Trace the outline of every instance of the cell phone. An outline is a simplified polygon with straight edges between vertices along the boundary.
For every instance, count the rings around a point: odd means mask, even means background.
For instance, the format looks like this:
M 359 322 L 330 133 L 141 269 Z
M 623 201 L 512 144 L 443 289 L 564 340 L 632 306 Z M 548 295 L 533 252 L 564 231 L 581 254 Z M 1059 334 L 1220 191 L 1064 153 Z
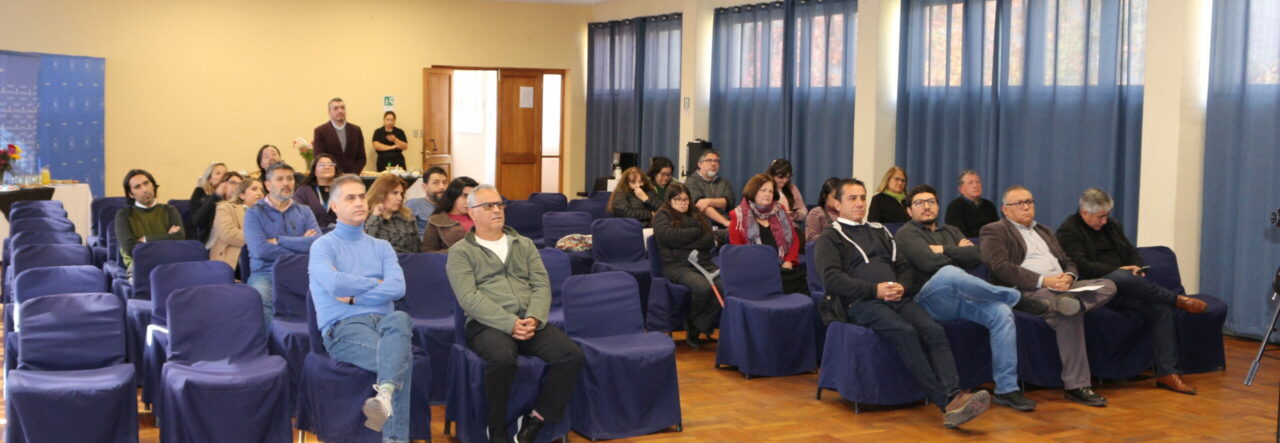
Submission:
M 1141 266 L 1139 270 L 1144 272 L 1150 269 L 1152 267 L 1148 266 Z

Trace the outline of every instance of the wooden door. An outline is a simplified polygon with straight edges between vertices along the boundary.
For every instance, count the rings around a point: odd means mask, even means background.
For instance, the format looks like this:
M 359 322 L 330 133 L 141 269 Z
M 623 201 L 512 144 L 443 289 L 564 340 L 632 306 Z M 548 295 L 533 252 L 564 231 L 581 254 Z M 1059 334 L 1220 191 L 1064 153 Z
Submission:
M 452 80 L 453 70 L 445 68 L 425 68 L 423 77 L 424 105 L 423 172 L 434 166 L 440 166 L 452 178 L 451 166 L 452 130 L 451 124 Z
M 496 186 L 503 195 L 510 199 L 520 200 L 541 189 L 542 72 L 536 70 L 504 69 L 499 72 L 498 101 L 498 117 Z

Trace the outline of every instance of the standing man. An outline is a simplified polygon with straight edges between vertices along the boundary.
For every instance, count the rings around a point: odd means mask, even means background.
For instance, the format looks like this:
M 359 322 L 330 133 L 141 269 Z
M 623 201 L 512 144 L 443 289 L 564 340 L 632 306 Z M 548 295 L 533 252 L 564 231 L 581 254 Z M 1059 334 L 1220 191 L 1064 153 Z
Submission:
M 1091 389 L 1091 376 L 1085 342 L 1083 312 L 1103 305 L 1115 295 L 1115 283 L 1108 280 L 1079 280 L 1076 265 L 1066 256 L 1052 230 L 1035 222 L 1035 204 L 1032 193 L 1024 187 L 1017 185 L 1008 188 L 1003 197 L 1004 220 L 984 226 L 981 230 L 981 256 L 991 271 L 993 283 L 1018 289 L 1026 296 L 1059 305 L 1067 298 L 1069 303 L 1077 299 L 1082 309 L 1074 314 L 1054 313 L 1044 316 L 1045 320 L 1055 331 L 1062 367 L 1062 376 L 1066 399 L 1090 406 L 1103 407 L 1107 405 L 1106 399 Z M 1094 285 L 1097 289 L 1075 292 L 1067 291 Z
M 960 196 L 950 202 L 946 210 L 945 217 L 946 224 L 957 227 L 967 238 L 979 237 L 982 226 L 999 220 L 994 203 L 982 197 L 983 189 L 981 178 L 975 170 L 965 169 L 958 178 L 958 188 Z
M 313 135 L 313 143 L 315 155 L 327 153 L 337 159 L 338 174 L 359 174 L 364 168 L 366 164 L 366 156 L 363 133 L 359 126 L 347 122 L 345 104 L 341 98 L 334 97 L 328 102 L 328 113 L 330 121 L 315 128 Z
M 548 364 L 534 409 L 522 417 L 514 438 L 519 443 L 533 442 L 545 421 L 558 422 L 563 419 L 585 357 L 582 351 L 559 329 L 546 323 L 551 301 L 550 282 L 539 253 L 531 240 L 504 224 L 504 204 L 500 195 L 492 185 L 480 185 L 467 197 L 468 211 L 475 228 L 448 250 L 447 275 L 460 305 L 466 314 L 465 337 L 469 348 L 486 361 L 484 381 L 488 412 L 488 427 L 490 442 L 506 442 L 510 436 L 506 427 L 506 413 L 511 387 L 517 373 L 517 355 L 531 355 L 541 358 Z
M 133 169 L 126 174 L 123 183 L 126 199 L 131 204 L 116 212 L 114 229 L 123 266 L 132 274 L 132 250 L 139 243 L 162 240 L 181 240 L 186 238 L 180 213 L 175 207 L 157 202 L 156 198 L 158 187 L 151 173 L 140 169 Z
M 925 392 L 927 398 L 942 410 L 944 427 L 954 428 L 980 415 L 989 408 L 990 396 L 985 390 L 969 395 L 958 388 L 959 379 L 948 339 L 943 329 L 913 298 L 920 289 L 888 230 L 878 223 L 865 223 L 867 200 L 865 184 L 856 179 L 845 179 L 840 182 L 835 193 L 839 216 L 832 226 L 825 228 L 816 241 L 815 261 L 829 294 L 837 297 L 842 307 L 847 310 L 849 322 L 872 329 L 892 345 L 913 377 Z
M 365 427 L 383 433 L 383 442 L 407 442 L 409 438 L 409 421 L 411 374 L 410 319 L 406 313 L 394 310 L 393 302 L 405 296 L 405 280 L 396 253 L 388 242 L 365 234 L 362 226 L 368 215 L 365 189 L 359 177 L 344 174 L 333 182 L 331 205 L 338 219 L 334 232 L 314 241 L 309 258 L 310 290 L 325 348 L 334 359 L 349 363 L 376 374 L 375 394 L 364 402 Z
M 286 163 L 278 162 L 267 168 L 264 178 L 269 195 L 247 210 L 244 217 L 244 233 L 245 243 L 249 250 L 251 273 L 247 283 L 258 291 L 262 297 L 266 322 L 269 327 L 274 309 L 272 296 L 274 263 L 279 257 L 288 254 L 308 254 L 312 244 L 318 237 L 319 229 L 313 212 L 305 206 L 296 203 L 293 198 L 295 180 L 293 168 Z
M 433 166 L 426 171 L 422 178 L 422 188 L 426 196 L 405 201 L 405 206 L 411 210 L 415 217 L 420 238 L 424 235 L 428 220 L 434 211 L 437 203 L 442 196 L 449 183 L 448 174 L 440 166 Z
M 1056 231 L 1066 253 L 1079 268 L 1082 279 L 1099 278 L 1113 281 L 1119 292 L 1110 303 L 1112 307 L 1129 309 L 1139 312 L 1149 320 L 1153 335 L 1152 344 L 1154 355 L 1157 386 L 1188 395 L 1196 395 L 1196 389 L 1184 383 L 1175 370 L 1178 359 L 1178 340 L 1173 314 L 1175 308 L 1194 314 L 1202 313 L 1207 308 L 1204 301 L 1175 293 L 1145 278 L 1142 259 L 1133 244 L 1126 238 L 1119 222 L 1109 217 L 1114 204 L 1110 196 L 1099 188 L 1089 188 L 1080 196 L 1078 212 L 1068 217 Z
M 684 183 L 689 190 L 691 199 L 695 209 L 701 212 L 722 228 L 729 227 L 728 211 L 734 206 L 735 200 L 733 187 L 728 180 L 718 175 L 720 168 L 720 154 L 713 149 L 705 149 L 699 157 L 697 174 L 686 178 Z

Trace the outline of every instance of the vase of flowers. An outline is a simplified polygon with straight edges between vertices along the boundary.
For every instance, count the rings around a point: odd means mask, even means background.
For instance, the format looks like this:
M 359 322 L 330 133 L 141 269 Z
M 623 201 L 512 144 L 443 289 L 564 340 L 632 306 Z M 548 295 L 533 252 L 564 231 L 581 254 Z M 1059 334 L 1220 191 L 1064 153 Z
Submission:
M 13 165 L 13 163 L 21 159 L 22 149 L 14 144 L 8 144 L 6 149 L 0 150 L 0 183 L 2 183 L 5 173 L 11 169 Z
M 297 137 L 293 142 L 293 147 L 297 150 L 304 160 L 307 168 L 309 169 L 314 159 L 315 154 L 314 149 L 310 142 L 301 137 Z

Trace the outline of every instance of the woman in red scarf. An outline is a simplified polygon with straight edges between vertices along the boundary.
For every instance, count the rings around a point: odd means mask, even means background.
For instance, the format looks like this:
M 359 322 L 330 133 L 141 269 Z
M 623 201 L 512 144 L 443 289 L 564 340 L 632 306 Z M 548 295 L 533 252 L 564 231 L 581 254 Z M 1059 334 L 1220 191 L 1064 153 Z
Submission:
M 774 182 L 769 174 L 757 174 L 750 179 L 744 188 L 743 197 L 740 204 L 730 212 L 729 239 L 731 244 L 739 245 L 748 244 L 764 244 L 777 248 L 783 284 L 783 293 L 808 293 L 804 267 L 800 265 L 799 259 L 800 245 L 803 241 L 788 214 L 774 202 Z

